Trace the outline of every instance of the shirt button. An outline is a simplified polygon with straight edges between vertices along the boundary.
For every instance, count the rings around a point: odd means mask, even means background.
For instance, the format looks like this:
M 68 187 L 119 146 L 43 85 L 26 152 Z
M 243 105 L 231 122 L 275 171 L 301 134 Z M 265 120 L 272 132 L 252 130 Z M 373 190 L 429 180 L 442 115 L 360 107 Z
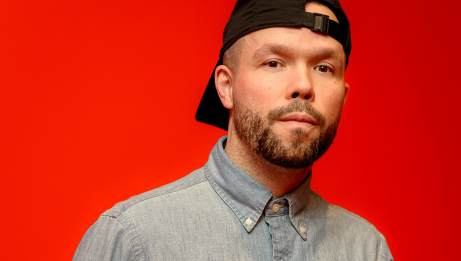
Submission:
M 245 223 L 247 226 L 251 226 L 252 222 L 250 218 L 248 218 L 245 222 Z
M 303 235 L 306 231 L 304 227 L 302 226 L 300 226 L 300 230 L 302 234 L 303 232 Z
M 280 205 L 278 204 L 274 204 L 272 208 L 273 212 L 277 213 L 279 211 L 280 207 Z

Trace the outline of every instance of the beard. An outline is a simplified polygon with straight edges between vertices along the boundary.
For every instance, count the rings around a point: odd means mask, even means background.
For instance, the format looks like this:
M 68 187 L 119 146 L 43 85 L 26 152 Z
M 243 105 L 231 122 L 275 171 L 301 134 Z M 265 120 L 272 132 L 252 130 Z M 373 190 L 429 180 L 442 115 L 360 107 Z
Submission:
M 336 134 L 340 117 L 336 118 L 332 123 L 326 125 L 324 116 L 319 112 L 313 108 L 309 102 L 305 102 L 295 101 L 286 106 L 280 107 L 272 110 L 264 117 L 244 106 L 239 102 L 234 99 L 234 119 L 233 123 L 238 137 L 249 149 L 267 161 L 278 166 L 291 169 L 305 168 L 311 165 L 324 154 L 332 143 Z M 310 132 L 300 128 L 294 128 L 290 130 L 290 136 L 293 138 L 291 142 L 284 142 L 281 136 L 274 132 L 273 127 L 277 120 L 286 115 L 295 112 L 299 112 L 306 113 L 316 121 L 320 130 L 319 134 L 311 142 L 305 141 Z

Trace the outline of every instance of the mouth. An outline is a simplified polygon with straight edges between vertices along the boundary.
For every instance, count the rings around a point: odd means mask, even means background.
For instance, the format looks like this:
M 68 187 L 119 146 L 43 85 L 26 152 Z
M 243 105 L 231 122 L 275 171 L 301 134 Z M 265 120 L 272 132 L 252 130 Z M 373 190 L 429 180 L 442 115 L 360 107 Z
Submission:
M 299 127 L 311 127 L 317 125 L 318 125 L 318 123 L 315 119 L 308 115 L 304 113 L 291 113 L 277 120 L 283 123 Z

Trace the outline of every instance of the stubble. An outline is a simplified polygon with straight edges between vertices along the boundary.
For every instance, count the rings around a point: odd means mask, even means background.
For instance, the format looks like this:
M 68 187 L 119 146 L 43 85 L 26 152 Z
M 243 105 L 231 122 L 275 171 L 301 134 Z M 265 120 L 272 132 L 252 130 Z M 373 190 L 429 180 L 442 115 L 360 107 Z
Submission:
M 324 154 L 332 143 L 336 134 L 339 122 L 339 118 L 335 119 L 332 123 L 326 126 L 325 117 L 311 106 L 309 102 L 294 101 L 288 105 L 271 110 L 266 116 L 262 116 L 246 107 L 238 101 L 234 100 L 234 124 L 238 138 L 254 152 L 269 162 L 282 167 L 292 169 L 296 169 L 308 167 Z M 292 142 L 284 142 L 280 136 L 273 129 L 273 125 L 283 116 L 295 112 L 306 113 L 316 120 L 319 133 L 311 142 L 305 140 L 309 132 L 300 128 L 294 128 L 291 130 Z

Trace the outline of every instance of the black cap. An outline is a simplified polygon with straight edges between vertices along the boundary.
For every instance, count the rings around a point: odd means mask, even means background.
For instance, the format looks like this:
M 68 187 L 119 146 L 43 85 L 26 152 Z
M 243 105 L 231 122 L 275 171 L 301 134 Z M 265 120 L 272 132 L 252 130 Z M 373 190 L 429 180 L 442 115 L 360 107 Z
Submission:
M 223 64 L 223 56 L 225 51 L 240 38 L 249 33 L 261 29 L 275 27 L 306 27 L 316 32 L 328 34 L 342 44 L 346 55 L 346 68 L 348 63 L 351 50 L 351 46 L 350 23 L 338 0 L 322 0 L 316 1 L 330 8 L 337 18 L 339 23 L 329 19 L 327 15 L 305 12 L 305 8 L 306 0 L 237 0 L 233 10 L 224 30 L 223 37 L 223 45 L 220 51 L 219 59 L 211 76 L 196 113 L 195 117 L 197 121 L 205 123 L 227 130 L 228 126 L 230 111 L 223 106 L 217 92 L 214 79 L 214 74 L 216 67 Z

